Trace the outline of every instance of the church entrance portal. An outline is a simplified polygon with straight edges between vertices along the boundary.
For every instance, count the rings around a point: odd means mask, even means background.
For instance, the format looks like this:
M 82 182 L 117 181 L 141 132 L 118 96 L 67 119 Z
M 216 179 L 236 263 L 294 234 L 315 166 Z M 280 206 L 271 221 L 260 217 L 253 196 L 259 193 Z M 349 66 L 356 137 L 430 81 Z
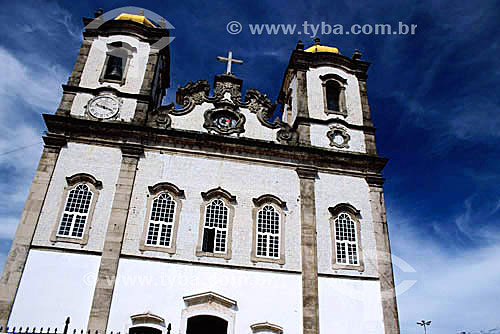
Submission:
M 214 316 L 204 315 L 200 315 L 189 318 L 187 324 L 187 329 L 186 334 L 227 334 L 227 330 L 228 324 L 226 320 Z

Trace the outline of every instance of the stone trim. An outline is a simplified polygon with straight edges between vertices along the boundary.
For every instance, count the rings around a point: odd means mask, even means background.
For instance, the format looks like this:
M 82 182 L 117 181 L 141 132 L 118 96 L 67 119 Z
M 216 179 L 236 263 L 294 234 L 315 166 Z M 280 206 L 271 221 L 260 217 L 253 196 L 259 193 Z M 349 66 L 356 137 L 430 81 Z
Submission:
M 130 144 L 121 146 L 122 154 L 122 160 L 109 220 L 95 288 L 87 328 L 91 328 L 100 332 L 106 332 L 116 276 L 129 212 L 130 202 L 132 195 L 139 158 L 143 155 L 143 148 L 139 145 L 134 145 Z
M 360 272 L 364 272 L 363 250 L 361 243 L 361 224 L 360 217 L 361 219 L 360 211 L 348 203 L 340 203 L 335 206 L 328 209 L 331 214 L 330 220 L 329 218 L 331 236 L 332 254 L 332 266 L 333 270 L 356 270 Z M 358 258 L 358 265 L 343 264 L 337 263 L 336 241 L 335 224 L 335 219 L 342 213 L 347 213 L 355 223 L 356 235 L 356 243 Z
M 204 112 L 204 122 L 203 127 L 208 130 L 208 132 L 214 131 L 215 132 L 222 135 L 229 135 L 234 133 L 238 135 L 245 131 L 244 125 L 245 127 L 246 118 L 244 114 L 228 108 L 220 107 L 215 108 L 209 109 Z M 212 119 L 213 115 L 218 113 L 227 113 L 232 115 L 236 120 L 235 126 L 227 129 L 223 129 L 216 125 Z
M 372 211 L 377 257 L 377 269 L 379 277 L 381 295 L 382 299 L 382 309 L 385 333 L 388 334 L 399 334 L 400 330 L 393 270 L 390 243 L 387 222 L 383 189 L 381 184 L 371 184 L 368 182 L 370 190 L 370 202 Z
M 279 334 L 283 334 L 283 328 L 280 326 L 273 324 L 270 323 L 266 321 L 267 322 L 258 323 L 250 325 L 250 327 L 253 333 L 262 333 L 262 332 L 266 333 Z
M 89 233 L 91 229 L 95 208 L 99 197 L 100 191 L 102 188 L 102 182 L 97 180 L 96 178 L 89 174 L 83 173 L 79 173 L 72 176 L 66 177 L 67 186 L 64 188 L 62 200 L 59 208 L 57 221 L 52 231 L 50 239 L 53 245 L 58 242 L 74 243 L 79 244 L 83 247 L 88 243 Z M 91 204 L 88 212 L 83 235 L 81 238 L 57 235 L 68 197 L 70 191 L 76 188 L 79 184 L 84 184 L 88 186 L 93 195 L 92 196 Z
M 217 198 L 224 198 L 228 201 L 233 204 L 236 204 L 236 196 L 232 195 L 226 190 L 225 190 L 219 186 L 219 187 L 210 190 L 206 192 L 201 192 L 202 199 L 205 201 L 209 201 L 210 199 Z
M 281 265 L 285 265 L 285 218 L 286 216 L 284 212 L 286 208 L 286 202 L 280 200 L 276 195 L 266 194 L 252 200 L 255 206 L 252 210 L 252 217 L 253 221 L 252 228 L 252 240 L 251 261 L 254 263 L 261 262 L 276 263 Z M 280 216 L 280 232 L 279 237 L 280 249 L 279 258 L 275 258 L 259 256 L 257 254 L 257 224 L 258 212 L 266 205 L 271 205 L 277 212 Z
M 309 167 L 301 167 L 296 170 L 299 178 L 300 190 L 301 222 L 301 252 L 302 274 L 302 301 L 303 307 L 302 311 L 303 319 L 303 334 L 319 334 L 319 311 L 318 288 L 318 257 L 317 252 L 315 192 L 315 179 L 317 176 L 317 169 Z
M 80 84 L 82 73 L 87 61 L 88 57 L 93 41 L 87 39 L 83 39 L 80 51 L 74 66 L 73 71 L 71 75 L 68 80 L 68 84 L 77 86 Z
M 228 308 L 232 308 L 237 306 L 237 302 L 235 300 L 228 298 L 216 293 L 209 291 L 210 292 L 201 293 L 193 295 L 182 297 L 187 306 L 216 302 L 217 303 Z
M 179 333 L 186 333 L 188 320 L 192 317 L 200 315 L 207 315 L 220 318 L 226 321 L 228 325 L 227 330 L 227 334 L 235 334 L 235 323 L 237 307 L 236 301 L 216 293 L 210 291 L 208 292 L 182 297 L 186 306 L 181 313 L 181 319 Z
M 331 126 L 330 129 L 326 134 L 330 141 L 330 146 L 341 149 L 345 148 L 349 148 L 350 135 L 349 135 L 345 129 L 337 126 Z M 343 139 L 343 142 L 339 144 L 335 142 L 335 139 L 336 135 L 340 135 Z
M 298 144 L 311 146 L 310 129 L 310 124 L 306 122 L 300 122 L 301 119 L 309 118 L 308 102 L 307 81 L 307 76 L 306 71 L 298 70 L 296 74 L 297 78 L 297 117 L 295 121 L 294 127 L 296 127 L 298 135 Z
M 330 74 L 320 75 L 319 77 L 322 82 L 323 99 L 324 111 L 327 114 L 337 114 L 346 117 L 347 113 L 346 100 L 345 91 L 347 83 L 347 80 L 336 74 L 328 73 Z M 334 81 L 338 85 L 340 90 L 339 95 L 338 106 L 339 104 L 339 110 L 332 110 L 328 109 L 327 100 L 327 94 L 326 87 L 329 81 Z
M 257 158 L 261 161 L 265 160 L 277 164 L 287 163 L 293 167 L 306 161 L 313 164 L 319 168 L 340 169 L 346 172 L 352 172 L 357 171 L 363 175 L 370 173 L 380 173 L 388 160 L 377 156 L 354 152 L 340 152 L 325 148 L 298 145 L 290 149 L 290 145 L 276 143 L 242 137 L 235 137 L 212 135 L 207 133 L 174 129 L 159 129 L 120 122 L 100 122 L 99 127 L 95 127 L 96 121 L 45 114 L 44 118 L 50 133 L 66 133 L 70 135 L 73 141 L 92 143 L 99 145 L 118 146 L 125 142 L 137 142 L 154 149 L 160 150 L 165 149 L 187 150 L 197 151 L 201 153 L 227 155 L 229 151 L 234 157 L 239 156 L 240 159 Z
M 371 116 L 370 107 L 368 101 L 367 91 L 366 84 L 366 78 L 358 78 L 358 82 L 361 101 L 361 105 L 363 116 L 363 125 L 369 127 L 373 127 L 373 124 L 371 120 Z M 377 152 L 375 140 L 375 133 L 369 132 L 364 132 L 365 140 L 365 145 L 367 154 L 377 155 Z
M 176 250 L 176 245 L 177 235 L 180 219 L 180 214 L 182 207 L 182 203 L 181 199 L 185 199 L 184 191 L 179 189 L 177 186 L 167 182 L 162 182 L 148 188 L 151 196 L 148 196 L 143 231 L 139 246 L 139 250 L 142 252 L 147 251 L 152 251 L 165 252 L 171 254 L 175 254 Z M 166 193 L 170 195 L 176 204 L 171 237 L 171 245 L 167 247 L 147 245 L 146 242 L 150 219 L 152 204 L 155 199 L 163 193 Z
M 46 144 L 42 153 L 39 164 L 32 183 L 13 242 L 5 263 L 2 276 L 0 280 L 0 326 L 7 326 L 19 285 L 27 259 L 29 251 L 41 212 L 44 206 L 47 193 L 59 155 L 60 149 L 67 142 L 63 139 L 60 140 L 49 137 L 43 137 Z
M 198 257 L 215 257 L 230 260 L 232 256 L 232 233 L 235 210 L 234 206 L 231 204 L 237 204 L 236 197 L 232 195 L 227 191 L 219 187 L 200 193 L 203 200 L 200 206 L 200 220 L 198 238 L 195 254 Z M 226 245 L 226 253 L 206 252 L 202 250 L 204 231 L 206 208 L 214 199 L 218 199 L 222 200 L 229 210 L 228 221 Z

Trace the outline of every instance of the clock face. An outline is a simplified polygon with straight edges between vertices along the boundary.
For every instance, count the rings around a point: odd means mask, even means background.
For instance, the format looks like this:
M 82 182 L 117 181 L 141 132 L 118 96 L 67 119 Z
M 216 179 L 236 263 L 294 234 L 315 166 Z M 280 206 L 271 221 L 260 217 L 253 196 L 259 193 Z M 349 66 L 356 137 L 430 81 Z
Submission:
M 108 119 L 115 116 L 118 112 L 120 107 L 120 103 L 115 97 L 111 96 L 98 96 L 89 101 L 88 106 L 88 112 L 94 117 L 100 119 Z
M 221 111 L 223 112 L 218 112 L 214 114 L 212 119 L 214 124 L 220 129 L 223 130 L 228 130 L 234 128 L 236 125 L 237 121 L 236 117 L 231 114 L 232 113 Z

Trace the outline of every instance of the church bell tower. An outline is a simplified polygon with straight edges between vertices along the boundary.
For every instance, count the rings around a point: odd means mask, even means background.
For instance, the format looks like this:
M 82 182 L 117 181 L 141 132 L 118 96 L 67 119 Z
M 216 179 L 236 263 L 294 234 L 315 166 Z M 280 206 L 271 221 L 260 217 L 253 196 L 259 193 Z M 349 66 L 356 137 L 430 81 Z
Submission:
M 275 102 L 255 88 L 243 89 L 243 78 L 237 77 L 238 67 L 246 65 L 231 52 L 216 59 L 227 63 L 225 72 L 200 80 L 190 81 L 176 91 L 176 103 L 161 104 L 169 84 L 170 48 L 160 41 L 171 38 L 164 20 L 153 20 L 142 12 L 117 14 L 105 21 L 101 10 L 91 19 L 84 19 L 83 42 L 70 78 L 63 86 L 63 98 L 55 114 L 43 114 L 47 130 L 42 154 L 0 282 L 0 326 L 59 328 L 69 315 L 71 330 L 104 334 L 112 331 L 128 334 L 200 334 L 208 332 L 223 334 L 293 334 L 348 333 L 400 334 L 384 198 L 382 170 L 388 161 L 377 153 L 367 94 L 367 72 L 370 65 L 357 50 L 348 58 L 338 48 L 322 44 L 319 39 L 307 47 L 299 41 L 291 55 Z

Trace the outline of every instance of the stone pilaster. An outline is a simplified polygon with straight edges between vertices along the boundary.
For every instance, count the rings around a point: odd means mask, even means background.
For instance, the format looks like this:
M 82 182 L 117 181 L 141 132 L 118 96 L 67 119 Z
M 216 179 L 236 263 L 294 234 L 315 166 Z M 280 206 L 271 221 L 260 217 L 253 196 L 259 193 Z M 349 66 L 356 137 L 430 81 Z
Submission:
M 384 321 L 385 334 L 399 334 L 400 332 L 396 297 L 390 245 L 386 214 L 384 197 L 382 184 L 384 180 L 380 177 L 373 178 L 369 177 L 367 181 L 370 188 L 370 205 L 371 203 L 377 254 L 377 267 L 379 278 L 382 300 L 383 317 Z
M 63 139 L 48 137 L 44 137 L 45 146 L 29 192 L 13 242 L 5 264 L 3 274 L 0 281 L 0 326 L 5 327 L 7 325 L 21 279 L 27 259 L 30 247 L 45 200 L 47 192 L 58 158 L 61 147 L 67 142 Z
M 369 131 L 364 131 L 366 152 L 372 155 L 377 155 L 375 140 L 375 129 L 371 120 L 371 116 L 370 107 L 368 102 L 368 98 L 366 84 L 366 77 L 362 76 L 358 76 L 359 89 L 360 93 L 361 100 L 361 104 L 363 116 L 363 125 L 373 129 Z
M 317 170 L 313 168 L 298 168 L 296 171 L 298 175 L 300 184 L 301 222 L 301 252 L 302 274 L 303 328 L 303 334 L 319 334 L 319 329 L 318 275 L 317 245 L 316 230 L 315 195 L 315 179 L 317 175 Z
M 309 118 L 308 102 L 307 83 L 307 74 L 306 70 L 299 69 L 297 72 L 297 117 L 298 121 L 297 130 L 299 137 L 299 143 L 302 145 L 311 145 L 310 132 L 310 123 L 304 123 L 304 119 L 305 120 Z
M 122 146 L 122 161 L 111 211 L 110 219 L 107 230 L 96 284 L 87 328 L 92 331 L 106 332 L 112 298 L 118 266 L 129 209 L 130 200 L 132 195 L 138 161 L 143 152 L 142 147 L 128 146 Z

